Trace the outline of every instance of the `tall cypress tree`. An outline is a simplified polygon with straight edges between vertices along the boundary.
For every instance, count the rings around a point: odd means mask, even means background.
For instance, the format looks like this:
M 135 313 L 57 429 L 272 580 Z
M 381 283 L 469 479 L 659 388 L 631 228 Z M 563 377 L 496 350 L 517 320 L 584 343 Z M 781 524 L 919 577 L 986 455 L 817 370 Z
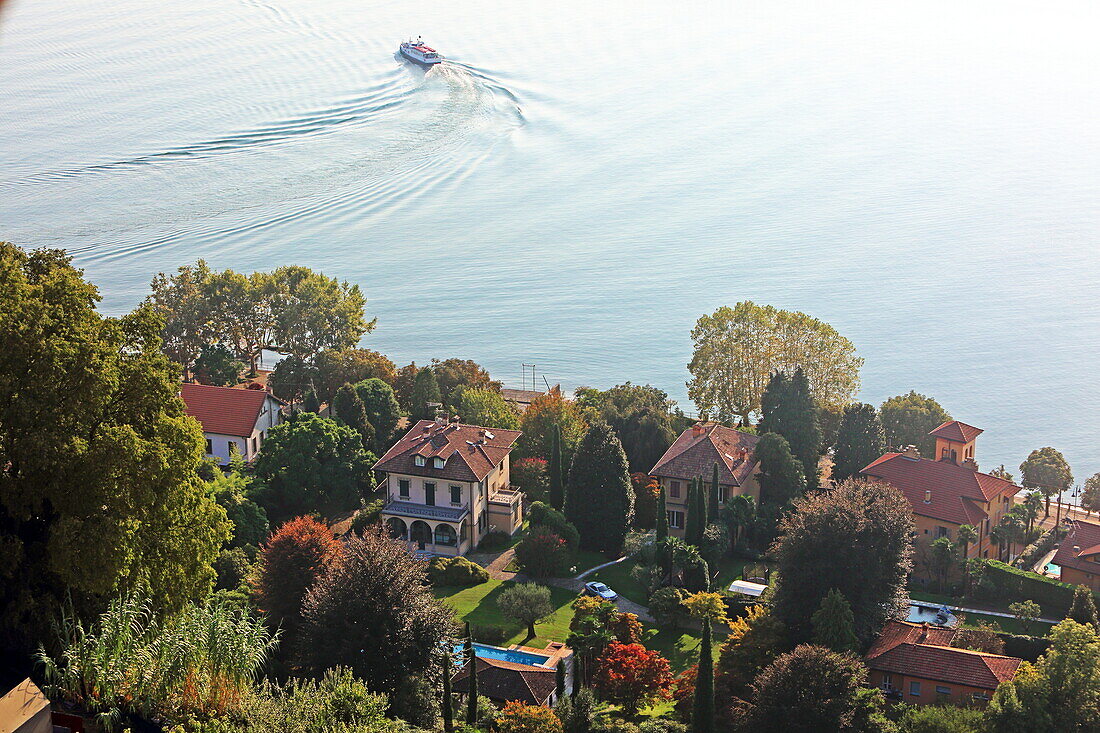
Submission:
M 464 652 L 467 661 L 470 665 L 469 686 L 466 721 L 468 726 L 477 727 L 478 693 L 476 656 L 474 649 L 472 635 L 469 622 L 466 621 L 466 639 Z
M 660 543 L 667 539 L 669 530 L 665 487 L 661 485 L 658 503 L 656 521 L 656 542 Z
M 711 622 L 709 617 L 702 620 L 702 637 L 700 648 L 693 706 L 691 733 L 715 733 L 714 667 L 711 630 Z
M 720 472 L 719 465 L 716 461 L 713 465 L 712 477 L 709 495 L 708 520 L 711 522 L 717 521 L 719 515 L 720 503 Z
M 692 478 L 688 488 L 685 507 L 687 516 L 685 523 L 684 542 L 693 545 L 699 545 L 705 525 L 701 524 L 702 517 L 698 510 L 698 482 L 696 478 Z
M 565 681 L 566 677 L 565 670 L 565 663 L 563 659 L 560 659 L 556 667 L 555 690 L 555 698 L 560 701 L 565 692 Z
M 357 431 L 361 436 L 364 449 L 369 451 L 373 447 L 375 431 L 367 416 L 364 404 L 355 388 L 351 384 L 345 383 L 336 393 L 332 402 L 332 412 L 339 421 Z
M 444 733 L 452 733 L 453 729 L 453 707 L 451 681 L 451 677 L 454 672 L 454 667 L 451 656 L 450 651 L 445 649 L 443 656 L 442 654 L 444 668 L 443 669 L 443 683 L 442 710 Z
M 762 397 L 762 418 L 759 428 L 762 433 L 768 432 L 777 433 L 787 439 L 792 453 L 802 464 L 808 490 L 819 486 L 818 467 L 822 438 L 818 420 L 817 407 L 811 392 L 809 382 L 800 366 L 790 377 L 779 371 L 772 375 Z
M 414 419 L 434 419 L 436 407 L 429 407 L 429 403 L 442 403 L 441 393 L 437 379 L 432 369 L 428 367 L 424 367 L 417 372 L 411 391 L 411 406 L 410 410 Z
M 565 514 L 578 530 L 582 549 L 619 553 L 634 513 L 634 493 L 630 481 L 628 463 L 620 441 L 612 428 L 604 422 L 597 422 L 589 427 L 576 449 L 568 477 L 568 490 L 565 497 Z
M 882 424 L 874 406 L 869 404 L 854 404 L 845 408 L 837 434 L 832 475 L 833 480 L 838 482 L 857 475 L 859 471 L 882 456 L 885 451 L 885 436 Z
M 548 461 L 549 481 L 549 499 L 551 504 L 555 509 L 562 510 L 565 503 L 565 490 L 563 482 L 560 426 L 555 423 L 551 435 L 551 454 Z

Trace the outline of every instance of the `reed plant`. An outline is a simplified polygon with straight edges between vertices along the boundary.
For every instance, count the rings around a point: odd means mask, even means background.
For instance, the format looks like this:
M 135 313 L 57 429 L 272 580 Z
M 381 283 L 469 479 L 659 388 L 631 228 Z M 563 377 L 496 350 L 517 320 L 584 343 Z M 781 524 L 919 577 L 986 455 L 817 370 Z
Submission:
M 94 714 L 107 731 L 117 730 L 126 715 L 149 720 L 169 721 L 188 716 L 217 717 L 235 713 L 252 690 L 258 672 L 279 641 L 257 617 L 219 602 L 190 605 L 177 615 L 166 619 L 159 617 L 146 593 L 135 593 L 114 599 L 94 623 L 86 625 L 67 607 L 56 624 L 60 653 L 55 659 L 40 648 L 37 657 L 51 692 Z

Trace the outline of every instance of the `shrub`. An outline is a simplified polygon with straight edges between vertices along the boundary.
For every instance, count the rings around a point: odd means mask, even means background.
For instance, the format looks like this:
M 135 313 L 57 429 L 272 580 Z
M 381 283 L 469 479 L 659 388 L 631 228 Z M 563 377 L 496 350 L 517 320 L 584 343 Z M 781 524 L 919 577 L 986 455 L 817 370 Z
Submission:
M 217 575 L 215 590 L 232 590 L 238 588 L 249 574 L 251 567 L 245 550 L 241 548 L 222 549 L 214 563 L 214 568 Z
M 481 643 L 492 645 L 497 645 L 503 642 L 507 638 L 504 628 L 497 625 L 481 624 L 477 624 L 470 627 L 471 634 L 474 640 Z
M 543 527 L 564 539 L 571 550 L 575 550 L 579 543 L 579 533 L 575 526 L 569 522 L 563 513 L 542 502 L 535 502 L 529 507 L 527 516 L 530 527 Z
M 384 503 L 382 499 L 377 499 L 370 502 L 362 501 L 362 508 L 356 511 L 353 518 L 351 529 L 355 533 L 360 534 L 368 527 L 379 522 L 381 517 L 381 513 Z
M 1001 632 L 996 635 L 1004 642 L 1004 649 L 1003 654 L 1034 662 L 1049 648 L 1050 642 L 1047 638 L 1033 636 L 1010 634 Z
M 1071 606 L 1075 589 L 1074 585 L 1058 581 L 1039 574 L 1015 568 L 1000 561 L 989 559 L 979 559 L 981 572 L 977 587 L 977 594 L 992 600 L 1013 601 L 1028 599 L 1039 603 L 1044 613 L 1056 617 L 1064 617 Z
M 495 720 L 495 729 L 501 733 L 562 733 L 562 724 L 554 712 L 547 708 L 537 705 L 529 705 L 518 701 L 508 702 Z
M 489 573 L 482 567 L 464 557 L 453 557 L 449 558 L 437 557 L 432 559 L 428 566 L 428 574 L 429 580 L 433 586 L 444 586 L 467 587 L 481 584 L 489 580 Z
M 527 535 L 516 547 L 516 559 L 524 571 L 535 577 L 544 577 L 559 574 L 569 566 L 572 554 L 565 540 L 555 533 L 544 527 L 536 527 L 529 531 Z
M 650 598 L 650 611 L 658 622 L 663 625 L 674 625 L 686 610 L 682 602 L 688 597 L 688 593 L 680 588 L 666 586 L 655 591 Z
M 1064 526 L 1056 526 L 1042 533 L 1036 541 L 1026 547 L 1013 563 L 1017 568 L 1029 570 L 1060 541 L 1067 535 L 1068 529 Z
M 641 733 L 688 733 L 688 729 L 686 724 L 682 722 L 665 718 L 655 718 L 646 721 L 639 724 L 638 728 Z
M 729 530 L 721 524 L 711 523 L 704 529 L 702 541 L 699 548 L 700 553 L 710 566 L 715 566 L 729 552 L 730 546 Z
M 497 530 L 492 530 L 483 537 L 478 546 L 479 551 L 486 552 L 492 552 L 502 550 L 508 546 L 511 541 L 511 537 L 508 533 Z

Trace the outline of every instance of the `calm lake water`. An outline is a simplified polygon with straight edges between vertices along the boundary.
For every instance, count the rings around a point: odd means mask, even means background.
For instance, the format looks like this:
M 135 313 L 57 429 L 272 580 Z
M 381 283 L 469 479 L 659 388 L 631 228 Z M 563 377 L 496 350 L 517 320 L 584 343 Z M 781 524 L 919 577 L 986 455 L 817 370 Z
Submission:
M 685 403 L 690 330 L 698 315 L 745 298 L 807 312 L 834 324 L 865 356 L 862 398 L 873 402 L 913 388 L 936 396 L 956 417 L 986 429 L 976 456 L 984 467 L 1017 466 L 1030 449 L 1049 444 L 1064 450 L 1080 480 L 1100 469 L 1098 362 L 1100 354 L 1100 49 L 1094 37 L 1100 14 L 1094 2 L 861 2 L 463 2 L 431 4 L 361 0 L 12 0 L 0 17 L 0 237 L 29 246 L 65 246 L 103 291 L 105 311 L 120 313 L 140 301 L 153 274 L 204 257 L 213 265 L 250 271 L 295 262 L 362 284 L 380 326 L 365 342 L 400 362 L 450 356 L 473 358 L 518 387 L 522 361 L 565 387 L 651 381 Z M 450 59 L 427 73 L 395 57 L 397 42 L 420 33 Z

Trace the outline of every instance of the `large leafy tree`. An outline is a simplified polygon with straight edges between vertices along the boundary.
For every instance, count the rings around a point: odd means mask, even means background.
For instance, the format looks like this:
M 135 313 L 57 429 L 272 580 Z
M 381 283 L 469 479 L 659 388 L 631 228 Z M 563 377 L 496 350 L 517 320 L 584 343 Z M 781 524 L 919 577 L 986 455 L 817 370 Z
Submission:
M 209 491 L 219 505 L 223 507 L 232 526 L 232 532 L 228 543 L 230 547 L 258 546 L 268 537 L 269 523 L 265 510 L 249 498 L 255 479 L 247 473 L 245 463 L 239 452 L 234 450 L 231 458 L 229 471 L 214 470 L 212 479 L 209 483 Z
M 769 382 L 762 399 L 762 417 L 758 428 L 761 433 L 773 433 L 781 435 L 788 441 L 791 452 L 801 463 L 806 479 L 807 488 L 814 489 L 819 485 L 818 464 L 822 440 L 817 421 L 818 414 L 806 375 L 801 368 L 796 368 L 792 374 L 788 375 L 780 371 L 775 372 Z
M 162 322 L 146 307 L 122 318 L 104 318 L 94 309 L 100 295 L 61 250 L 25 251 L 11 244 L 0 243 L 0 414 L 0 649 L 21 653 L 38 640 L 55 611 L 70 594 L 79 613 L 96 612 L 117 593 L 145 585 L 161 607 L 176 609 L 208 592 L 214 575 L 211 564 L 230 531 L 224 511 L 216 505 L 197 471 L 204 456 L 202 431 L 185 413 L 179 396 L 179 371 L 161 351 Z
M 492 379 L 488 371 L 474 361 L 455 358 L 441 359 L 433 359 L 430 365 L 439 386 L 443 402 L 450 407 L 455 407 L 456 389 L 460 392 L 465 389 L 481 389 L 499 393 L 501 388 L 501 382 Z
M 580 406 L 611 425 L 618 435 L 626 453 L 633 472 L 648 472 L 656 463 L 676 438 L 674 423 L 681 414 L 672 412 L 675 404 L 664 391 L 650 385 L 635 385 L 628 382 L 605 390 L 582 388 L 577 390 L 576 399 Z
M 222 344 L 205 345 L 201 353 L 194 363 L 194 374 L 197 381 L 202 384 L 217 386 L 231 386 L 237 384 L 240 380 L 240 374 L 245 368 L 245 364 L 235 358 L 233 353 Z
M 700 411 L 718 420 L 731 421 L 738 418 L 747 423 L 751 414 L 760 410 L 762 396 L 771 374 L 777 370 L 792 372 L 797 366 L 806 371 L 816 403 L 839 409 L 852 400 L 859 389 L 859 370 L 864 360 L 857 356 L 853 345 L 828 324 L 802 313 L 782 310 L 745 301 L 700 317 L 691 334 L 695 345 L 692 359 L 688 366 L 692 378 L 688 383 L 689 395 Z
M 354 387 L 350 384 L 345 384 L 337 392 L 332 402 L 332 412 L 338 422 L 355 430 L 360 436 L 365 450 L 370 451 L 375 443 L 375 429 L 369 420 L 363 403 Z
M 555 610 L 551 598 L 551 592 L 549 587 L 535 583 L 521 583 L 507 588 L 499 595 L 496 602 L 499 609 L 504 616 L 519 622 L 527 627 L 529 638 L 533 638 L 537 635 L 535 629 L 535 624 L 548 618 Z
M 673 680 L 669 663 L 660 653 L 635 643 L 627 644 L 612 640 L 599 659 L 593 685 L 604 699 L 620 704 L 627 715 L 634 715 L 643 704 L 666 697 Z
M 272 428 L 254 465 L 254 471 L 265 487 L 259 492 L 258 500 L 273 518 L 283 518 L 313 511 L 336 511 L 354 506 L 358 497 L 361 483 L 367 479 L 369 470 L 375 459 L 373 455 L 364 451 L 360 434 L 349 427 L 311 413 L 305 413 L 297 419 Z
M 286 266 L 276 269 L 270 276 L 271 303 L 276 323 L 276 335 L 280 349 L 302 358 L 311 359 L 324 349 L 347 349 L 353 347 L 363 335 L 375 329 L 376 319 L 367 322 L 364 315 L 365 299 L 358 287 L 300 266 Z
M 1071 487 L 1073 480 L 1072 472 L 1068 463 L 1060 451 L 1048 446 L 1031 452 L 1028 457 L 1020 466 L 1023 487 L 1039 490 L 1046 499 L 1045 515 L 1049 516 L 1049 506 L 1050 498 L 1067 490 Z
M 860 403 L 846 407 L 838 430 L 835 448 L 832 475 L 833 481 L 841 481 L 858 475 L 858 472 L 883 455 L 886 446 L 884 433 L 881 422 L 873 405 Z
M 751 694 L 750 686 L 757 673 L 772 662 L 778 655 L 789 649 L 786 628 L 769 608 L 763 605 L 754 605 L 749 608 L 746 615 L 731 622 L 729 635 L 720 649 L 716 671 L 715 690 L 717 704 L 724 710 L 728 710 L 737 700 L 747 700 Z
M 850 654 L 840 654 L 822 647 L 804 644 L 779 657 L 759 674 L 753 684 L 753 704 L 750 715 L 752 730 L 780 730 L 795 733 L 818 733 L 822 731 L 866 730 L 865 724 L 882 705 L 881 691 L 864 689 L 868 672 L 857 657 Z
M 305 596 L 302 606 L 303 620 L 298 658 L 306 669 L 319 673 L 336 665 L 347 666 L 374 691 L 394 695 L 409 676 L 430 678 L 439 672 L 435 661 L 440 647 L 453 633 L 453 613 L 433 596 L 428 584 L 425 564 L 411 555 L 403 543 L 389 538 L 379 531 L 351 537 L 346 543 L 341 561 L 329 566 Z
M 264 611 L 272 627 L 297 628 L 301 614 L 301 603 L 306 593 L 325 569 L 339 559 L 342 553 L 342 545 L 326 525 L 309 516 L 302 516 L 281 525 L 260 549 L 257 560 L 254 594 L 259 607 Z
M 757 477 L 761 493 L 761 503 L 779 508 L 806 491 L 806 481 L 801 462 L 793 455 L 786 439 L 777 433 L 765 433 L 758 442 L 754 450 L 755 455 L 759 461 L 760 472 Z
M 552 461 L 552 439 L 555 429 L 558 431 L 562 458 L 563 473 L 567 471 L 578 443 L 586 430 L 587 426 L 579 408 L 571 401 L 564 399 L 559 393 L 548 393 L 536 397 L 522 414 L 520 429 L 524 432 L 517 446 L 517 457 L 542 457 Z
M 471 387 L 456 390 L 457 396 L 450 404 L 460 417 L 463 423 L 487 427 L 515 430 L 519 428 L 519 414 L 513 406 L 504 400 L 499 391 L 486 388 Z
M 368 420 L 374 428 L 374 452 L 381 456 L 390 446 L 395 436 L 396 427 L 402 416 L 401 408 L 390 385 L 380 378 L 371 378 L 356 383 L 354 387 L 364 408 Z
M 934 458 L 935 440 L 929 433 L 941 424 L 952 419 L 946 411 L 934 398 L 912 391 L 907 394 L 895 396 L 888 399 L 881 406 L 880 417 L 884 430 L 887 445 L 899 451 L 910 445 L 916 446 L 924 456 Z
M 618 552 L 633 519 L 633 496 L 626 456 L 614 431 L 605 423 L 600 422 L 591 426 L 579 443 L 570 469 L 565 504 L 565 515 L 579 530 L 581 547 L 591 550 Z
M 316 368 L 312 363 L 295 356 L 291 355 L 280 360 L 268 377 L 267 384 L 275 395 L 289 403 L 293 406 L 305 398 L 308 393 L 316 395 L 315 388 L 318 376 Z
M 900 492 L 886 485 L 849 480 L 830 490 L 805 496 L 795 501 L 793 510 L 780 521 L 780 534 L 771 551 L 777 559 L 779 579 L 774 590 L 774 611 L 788 628 L 793 642 L 807 641 L 812 633 L 811 618 L 831 589 L 837 589 L 850 603 L 855 619 L 855 631 L 860 640 L 866 642 L 907 603 L 906 579 L 911 567 L 911 537 L 913 522 L 909 504 Z
M 206 262 L 200 259 L 193 265 L 179 267 L 175 275 L 160 273 L 153 279 L 147 302 L 165 321 L 162 330 L 162 348 L 169 358 L 183 367 L 186 375 L 194 362 L 213 338 L 210 322 L 212 318 L 211 303 L 205 290 L 212 274 Z
M 376 351 L 359 348 L 348 349 L 327 349 L 318 353 L 313 360 L 316 371 L 316 390 L 320 400 L 330 401 L 337 390 L 345 383 L 355 384 L 365 380 L 377 378 L 391 386 L 396 378 L 396 367 L 388 357 Z

